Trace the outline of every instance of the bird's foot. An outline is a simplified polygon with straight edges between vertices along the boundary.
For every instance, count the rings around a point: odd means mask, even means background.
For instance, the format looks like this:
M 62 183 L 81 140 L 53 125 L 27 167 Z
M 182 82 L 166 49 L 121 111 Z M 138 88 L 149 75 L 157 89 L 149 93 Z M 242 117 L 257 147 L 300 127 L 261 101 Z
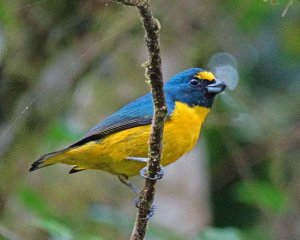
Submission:
M 153 218 L 154 213 L 157 208 L 155 204 L 152 204 L 152 205 L 149 210 L 145 218 L 143 219 L 149 220 L 152 216 Z M 139 201 L 139 199 L 135 199 L 134 202 L 135 206 L 139 209 L 141 209 L 140 199 Z
M 140 170 L 140 174 L 143 178 L 151 180 L 158 180 L 162 178 L 164 174 L 164 169 L 160 164 L 160 170 L 156 173 L 154 177 L 150 177 L 148 174 L 148 169 L 149 168 L 145 167 Z
M 148 172 L 147 167 L 145 167 L 140 170 L 140 174 L 143 178 L 153 180 L 158 180 L 162 178 L 164 174 L 164 169 L 160 164 L 160 168 L 159 173 L 158 171 L 154 177 L 150 177 L 148 176 Z M 136 157 L 130 156 L 125 159 L 136 161 L 138 162 L 147 163 L 149 159 L 149 158 L 140 157 Z

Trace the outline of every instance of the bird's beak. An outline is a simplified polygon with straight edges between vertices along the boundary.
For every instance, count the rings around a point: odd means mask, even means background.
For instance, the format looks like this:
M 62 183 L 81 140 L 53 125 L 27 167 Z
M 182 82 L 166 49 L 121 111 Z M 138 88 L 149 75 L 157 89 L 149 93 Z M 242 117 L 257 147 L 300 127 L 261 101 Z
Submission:
M 208 92 L 208 93 L 212 93 L 217 94 L 221 92 L 227 87 L 225 83 L 222 81 L 218 79 L 215 79 L 215 82 L 206 86 L 206 88 Z

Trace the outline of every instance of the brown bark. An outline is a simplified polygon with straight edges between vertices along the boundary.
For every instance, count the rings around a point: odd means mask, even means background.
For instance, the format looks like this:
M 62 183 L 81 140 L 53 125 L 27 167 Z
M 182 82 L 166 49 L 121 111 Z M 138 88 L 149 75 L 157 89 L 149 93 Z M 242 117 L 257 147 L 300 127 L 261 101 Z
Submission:
M 161 62 L 159 36 L 160 25 L 158 20 L 153 17 L 149 2 L 148 0 L 116 0 L 123 4 L 137 7 L 145 32 L 145 40 L 149 55 L 147 63 L 145 64 L 146 70 L 145 76 L 150 85 L 153 97 L 154 113 L 151 132 L 149 142 L 148 160 L 146 174 L 147 177 L 138 204 L 138 212 L 136 218 L 135 225 L 132 232 L 131 240 L 140 240 L 145 238 L 149 216 L 153 204 L 156 186 L 156 177 L 158 172 L 161 171 L 160 163 L 162 150 L 162 144 L 164 121 L 167 111 L 163 89 L 163 82 L 161 68 Z

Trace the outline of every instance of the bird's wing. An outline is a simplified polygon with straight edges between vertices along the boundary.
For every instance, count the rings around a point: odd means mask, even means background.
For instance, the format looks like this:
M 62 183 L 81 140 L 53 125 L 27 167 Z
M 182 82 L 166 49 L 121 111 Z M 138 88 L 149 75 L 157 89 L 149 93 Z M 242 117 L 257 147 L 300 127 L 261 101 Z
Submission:
M 91 141 L 99 140 L 110 134 L 134 127 L 150 124 L 152 120 L 153 112 L 152 94 L 146 94 L 125 106 L 98 124 L 93 128 L 81 139 L 68 147 L 70 148 L 79 146 Z M 174 107 L 174 103 L 167 97 L 168 112 L 168 116 L 173 111 Z

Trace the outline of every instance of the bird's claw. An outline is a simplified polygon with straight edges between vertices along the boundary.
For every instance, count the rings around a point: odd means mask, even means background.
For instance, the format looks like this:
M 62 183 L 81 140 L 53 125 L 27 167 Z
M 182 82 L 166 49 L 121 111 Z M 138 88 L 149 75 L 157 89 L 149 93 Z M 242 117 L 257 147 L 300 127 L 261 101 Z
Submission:
M 162 179 L 162 178 L 164 174 L 164 169 L 161 165 L 160 168 L 160 170 L 156 173 L 154 177 L 152 177 L 148 176 L 148 171 L 147 167 L 145 167 L 140 170 L 140 174 L 143 178 L 151 180 L 157 180 Z
M 147 214 L 145 218 L 142 219 L 148 220 L 155 215 L 154 214 L 154 213 L 157 208 L 155 204 L 151 204 L 153 205 L 151 206 L 148 213 Z M 140 202 L 140 200 L 139 199 L 135 199 L 134 202 L 135 206 L 139 209 L 141 209 Z

